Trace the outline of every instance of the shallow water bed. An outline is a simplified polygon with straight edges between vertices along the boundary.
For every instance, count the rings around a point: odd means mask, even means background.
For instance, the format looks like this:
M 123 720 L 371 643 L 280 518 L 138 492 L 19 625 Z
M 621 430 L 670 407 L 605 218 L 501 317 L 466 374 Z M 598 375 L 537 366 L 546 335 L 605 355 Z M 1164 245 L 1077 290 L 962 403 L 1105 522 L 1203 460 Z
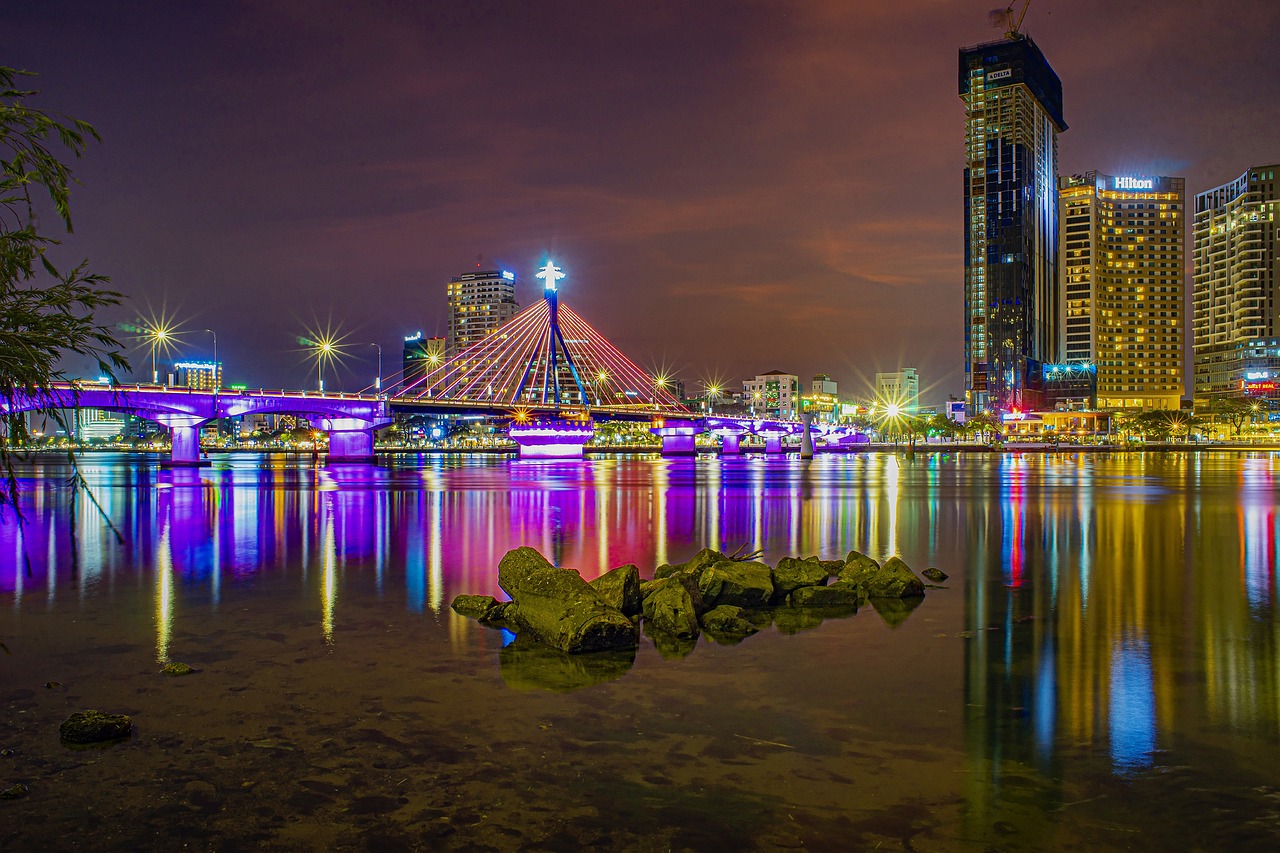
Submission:
M 30 795 L 0 804 L 3 849 L 470 849 L 972 849 L 1256 847 L 1280 840 L 1276 592 L 1275 460 L 1270 456 L 970 457 L 875 455 L 814 460 L 616 459 L 568 463 L 398 458 L 388 466 L 317 472 L 285 460 L 220 459 L 203 472 L 160 471 L 124 457 L 92 457 L 87 475 L 125 542 L 117 545 L 84 504 L 78 507 L 79 566 L 70 562 L 68 496 L 55 463 L 31 469 L 26 528 L 0 524 L 0 586 L 0 749 L 0 788 L 22 781 Z M 684 559 L 703 545 L 763 547 L 766 559 L 861 550 L 945 569 L 952 578 L 913 611 L 800 622 L 784 618 L 736 646 L 701 641 L 687 657 L 666 658 L 645 638 L 631 665 L 556 668 L 446 608 L 455 593 L 496 593 L 496 561 L 506 549 L 527 543 L 590 577 L 614 565 Z M 70 749 L 58 743 L 58 724 L 82 707 L 133 715 L 132 739 L 104 749 Z M 159 674 L 163 660 L 185 661 L 201 671 L 177 678 Z

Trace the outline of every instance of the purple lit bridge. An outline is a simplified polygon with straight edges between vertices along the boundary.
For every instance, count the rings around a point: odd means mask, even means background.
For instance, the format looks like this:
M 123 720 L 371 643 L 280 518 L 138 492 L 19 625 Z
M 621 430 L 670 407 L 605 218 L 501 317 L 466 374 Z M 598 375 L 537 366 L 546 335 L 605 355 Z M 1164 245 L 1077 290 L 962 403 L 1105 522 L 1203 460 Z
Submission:
M 44 409 L 90 408 L 122 412 L 160 423 L 171 431 L 171 463 L 180 466 L 200 465 L 199 428 L 211 420 L 263 413 L 300 414 L 330 435 L 330 462 L 365 462 L 374 460 L 374 435 L 376 430 L 393 422 L 387 400 L 372 395 L 315 393 L 288 391 L 205 391 L 151 385 L 115 386 L 84 383 L 60 383 L 41 395 L 17 395 L 0 406 L 0 411 L 15 412 Z
M 401 389 L 392 396 L 372 387 L 355 394 L 294 391 L 195 390 L 151 385 L 59 384 L 41 396 L 16 396 L 0 405 L 3 412 L 82 407 L 123 412 L 163 424 L 172 432 L 171 462 L 175 465 L 200 465 L 199 428 L 212 420 L 264 413 L 301 415 L 329 434 L 329 462 L 372 462 L 376 430 L 392 423 L 394 413 L 490 416 L 509 420 L 508 432 L 523 457 L 581 457 L 585 444 L 593 437 L 595 420 L 650 421 L 650 431 L 662 438 L 664 455 L 695 454 L 697 436 L 709 431 L 720 437 L 722 453 L 740 453 L 742 439 L 749 435 L 763 438 L 766 453 L 781 453 L 786 436 L 801 435 L 801 455 L 813 454 L 812 432 L 825 435 L 830 446 L 865 441 L 865 437 L 832 426 L 789 421 L 703 416 L 686 409 L 668 390 L 668 380 L 645 373 L 569 307 L 559 305 L 558 282 L 565 275 L 550 260 L 536 275 L 544 280 L 544 298 L 477 343 L 414 376 L 390 376 L 388 386 Z

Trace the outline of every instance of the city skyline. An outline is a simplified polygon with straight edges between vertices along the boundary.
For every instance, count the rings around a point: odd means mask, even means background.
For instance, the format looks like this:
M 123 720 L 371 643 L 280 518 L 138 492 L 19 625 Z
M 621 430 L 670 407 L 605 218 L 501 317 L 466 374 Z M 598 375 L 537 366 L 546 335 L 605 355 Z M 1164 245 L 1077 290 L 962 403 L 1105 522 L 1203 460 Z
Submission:
M 360 348 L 366 339 L 389 349 L 420 328 L 429 336 L 445 333 L 444 282 L 480 261 L 518 273 L 521 305 L 536 299 L 531 272 L 549 255 L 567 271 L 565 299 L 644 368 L 660 363 L 686 379 L 719 378 L 733 384 L 767 369 L 833 374 L 843 393 L 856 394 L 876 373 L 915 365 L 926 379 L 925 403 L 963 392 L 961 180 L 964 116 L 953 91 L 956 49 L 1000 37 L 980 7 L 957 1 L 894 7 L 817 3 L 785 8 L 732 4 L 604 10 L 581 4 L 482 6 L 427 10 L 391 3 L 356 21 L 336 6 L 247 5 L 179 11 L 162 4 L 131 4 L 106 10 L 75 2 L 13 12 L 4 63 L 37 71 L 38 106 L 94 122 L 105 139 L 76 164 L 75 223 L 64 256 L 89 258 L 132 302 L 110 319 L 128 322 L 162 306 L 193 330 L 181 358 L 208 358 L 206 327 L 217 329 L 228 381 L 305 386 L 312 370 L 292 342 L 305 324 L 331 317 Z M 1070 129 L 1060 140 L 1058 173 L 1185 175 L 1189 195 L 1229 182 L 1252 164 L 1274 162 L 1278 70 L 1265 38 L 1280 14 L 1270 3 L 1237 3 L 1222 13 L 1187 1 L 1151 8 L 1035 2 L 1024 24 L 1062 79 Z M 372 375 L 372 347 L 339 382 L 356 389 Z

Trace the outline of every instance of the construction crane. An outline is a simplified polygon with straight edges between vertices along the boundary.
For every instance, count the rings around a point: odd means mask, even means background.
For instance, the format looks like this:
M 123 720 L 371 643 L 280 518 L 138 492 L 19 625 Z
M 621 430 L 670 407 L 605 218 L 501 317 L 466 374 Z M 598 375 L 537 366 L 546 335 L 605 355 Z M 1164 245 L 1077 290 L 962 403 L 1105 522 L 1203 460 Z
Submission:
M 1017 13 L 1015 18 L 1015 8 L 1018 4 L 1018 0 L 1013 0 L 1006 9 L 994 9 L 989 14 L 991 25 L 998 28 L 1003 27 L 1005 31 L 1005 38 L 1012 40 L 1016 40 L 1022 37 L 1020 30 L 1031 0 L 1022 0 L 1021 11 Z

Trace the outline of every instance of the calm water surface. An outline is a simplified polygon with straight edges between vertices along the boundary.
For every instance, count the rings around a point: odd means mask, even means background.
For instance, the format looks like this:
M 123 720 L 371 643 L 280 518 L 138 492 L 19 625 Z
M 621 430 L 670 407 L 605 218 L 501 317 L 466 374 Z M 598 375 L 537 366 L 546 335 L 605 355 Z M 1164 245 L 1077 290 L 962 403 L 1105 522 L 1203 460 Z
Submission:
M 1269 454 L 1025 455 L 875 455 L 800 460 L 611 458 L 572 462 L 402 456 L 378 466 L 317 468 L 291 457 L 223 456 L 201 471 L 168 471 L 146 457 L 87 456 L 83 470 L 115 536 L 84 494 L 72 495 L 62 462 L 38 461 L 23 470 L 25 525 L 0 520 L 0 749 L 0 789 L 22 781 L 30 796 L 0 803 L 0 849 L 581 849 L 1267 849 L 1280 843 L 1280 677 L 1276 579 L 1278 458 Z M 505 550 L 528 544 L 588 577 L 632 561 L 648 576 L 657 563 L 684 560 L 701 547 L 763 549 L 769 563 L 789 555 L 899 554 L 918 570 L 936 564 L 952 577 L 915 608 L 879 606 L 840 619 L 786 609 L 761 617 L 769 627 L 739 645 L 675 648 L 644 638 L 634 659 L 549 656 L 450 612 L 456 593 L 497 593 L 496 565 Z M 58 723 L 86 706 L 134 715 L 134 738 L 107 749 L 74 751 L 58 744 Z M 179 679 L 157 674 L 163 661 L 185 661 L 202 671 Z

